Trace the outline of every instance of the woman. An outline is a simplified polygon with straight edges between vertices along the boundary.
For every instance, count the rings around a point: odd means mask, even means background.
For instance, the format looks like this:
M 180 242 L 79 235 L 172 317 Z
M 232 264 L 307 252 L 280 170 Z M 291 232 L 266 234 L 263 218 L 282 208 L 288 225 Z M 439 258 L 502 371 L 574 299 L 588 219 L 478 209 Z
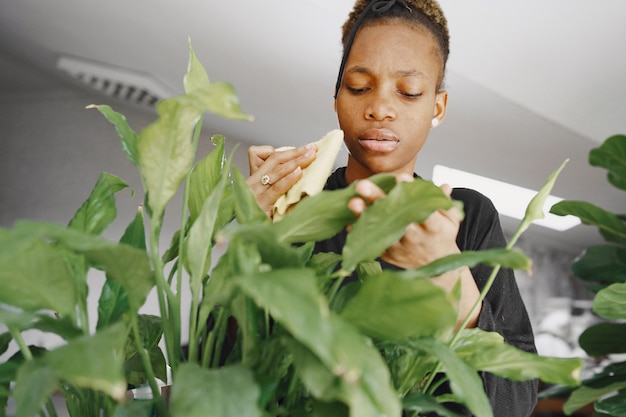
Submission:
M 359 216 L 370 203 L 385 196 L 383 192 L 366 178 L 376 173 L 392 173 L 402 180 L 412 180 L 417 159 L 430 130 L 443 122 L 446 112 L 448 94 L 443 85 L 449 49 L 449 38 L 446 20 L 438 4 L 433 0 L 379 1 L 358 0 L 343 27 L 344 54 L 336 86 L 335 108 L 349 153 L 347 165 L 335 171 L 327 181 L 326 189 L 343 188 L 356 180 L 359 197 L 349 202 L 349 208 Z M 465 220 L 454 210 L 434 212 L 425 223 L 411 225 L 401 239 L 386 250 L 380 260 L 384 268 L 415 268 L 447 255 L 467 250 L 480 250 L 506 246 L 497 213 L 489 199 L 472 190 L 442 187 L 453 198 L 464 202 Z M 502 269 L 478 312 L 473 314 L 468 326 L 500 333 L 507 342 L 525 351 L 535 352 L 532 329 L 512 272 Z M 270 216 L 273 203 L 300 178 L 302 170 L 315 159 L 315 148 L 303 147 L 284 152 L 276 152 L 270 146 L 254 146 L 249 149 L 250 175 L 248 182 L 261 206 Z M 516 383 L 485 373 L 483 380 L 496 417 L 529 416 L 536 402 L 536 381 Z M 479 266 L 471 269 L 465 267 L 432 279 L 449 290 L 460 276 L 463 284 L 458 323 L 466 317 L 488 278 L 490 268 Z M 315 250 L 340 252 L 345 240 L 345 232 L 318 244 Z M 261 180 L 265 175 L 272 179 L 270 185 Z

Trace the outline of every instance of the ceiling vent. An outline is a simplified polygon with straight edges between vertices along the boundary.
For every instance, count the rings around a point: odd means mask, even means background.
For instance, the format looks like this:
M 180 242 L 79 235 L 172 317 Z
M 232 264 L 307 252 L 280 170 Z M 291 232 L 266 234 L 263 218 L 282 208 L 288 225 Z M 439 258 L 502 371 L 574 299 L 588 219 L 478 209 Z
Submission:
M 113 66 L 70 56 L 60 56 L 57 61 L 57 68 L 68 73 L 74 78 L 106 95 L 131 103 L 152 108 L 160 99 L 172 96 L 174 93 L 160 83 L 149 74 Z

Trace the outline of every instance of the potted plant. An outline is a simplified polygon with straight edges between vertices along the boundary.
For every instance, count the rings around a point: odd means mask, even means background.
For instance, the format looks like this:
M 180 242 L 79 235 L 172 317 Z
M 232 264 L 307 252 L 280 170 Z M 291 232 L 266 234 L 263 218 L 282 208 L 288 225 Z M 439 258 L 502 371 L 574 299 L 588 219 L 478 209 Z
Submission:
M 0 367 L 0 396 L 5 404 L 10 396 L 16 402 L 16 416 L 57 415 L 49 400 L 54 390 L 63 392 L 72 416 L 135 416 L 155 406 L 160 416 L 398 416 L 404 411 L 416 414 L 430 411 L 452 416 L 439 402 L 461 402 L 477 416 L 493 415 L 478 372 L 487 371 L 512 380 L 541 379 L 552 384 L 577 385 L 581 360 L 542 357 L 517 350 L 496 334 L 456 325 L 458 292 L 448 293 L 426 279 L 463 265 L 487 264 L 499 268 L 530 268 L 530 260 L 512 246 L 533 220 L 543 215 L 541 208 L 561 168 L 553 174 L 531 204 L 508 248 L 449 256 L 417 270 L 383 271 L 375 260 L 409 223 L 423 221 L 435 210 L 456 204 L 429 180 L 398 184 L 390 174 L 371 178 L 389 194 L 357 220 L 347 208 L 347 202 L 355 193 L 354 187 L 323 192 L 303 200 L 279 222 L 272 223 L 258 206 L 243 177 L 225 153 L 224 137 L 213 136 L 214 151 L 194 163 L 203 112 L 244 120 L 251 118 L 241 111 L 233 87 L 226 83 L 212 83 L 191 49 L 184 94 L 158 102 L 156 121 L 137 134 L 124 117 L 107 106 L 94 106 L 114 125 L 129 160 L 138 167 L 144 185 L 144 202 L 118 243 L 99 236 L 116 216 L 115 196 L 128 185 L 113 174 L 103 173 L 89 197 L 67 226 L 43 222 L 19 221 L 10 229 L 0 229 L 0 319 L 7 329 L 0 337 L 3 352 L 12 340 L 20 349 Z M 159 247 L 164 214 L 173 196 L 183 187 L 183 218 L 167 249 Z M 96 331 L 86 309 L 87 272 L 94 268 L 106 272 L 107 280 L 100 295 Z M 312 254 L 313 243 L 347 227 L 352 224 L 343 254 Z M 30 329 L 58 334 L 66 343 L 49 351 L 25 343 L 21 333 Z M 148 383 L 153 398 L 149 401 L 127 401 L 127 389 Z M 160 316 L 138 314 L 151 290 L 157 292 Z M 453 396 L 434 397 L 435 374 L 451 382 Z M 388 208 L 401 206 L 408 199 L 424 208 L 418 214 Z M 187 280 L 192 305 L 181 305 L 182 280 Z M 356 271 L 361 279 L 357 285 L 341 285 L 344 277 Z M 216 244 L 227 248 L 214 265 L 211 256 Z M 189 323 L 181 322 L 182 308 L 191 311 Z M 158 381 L 169 384 L 169 394 L 163 396 Z M 189 340 L 181 340 L 183 325 L 189 327 Z M 475 309 L 490 287 L 488 283 Z
M 551 207 L 551 212 L 558 215 L 573 215 L 579 217 L 583 224 L 597 227 L 606 243 L 588 247 L 571 265 L 571 271 L 576 277 L 589 283 L 589 287 L 595 294 L 593 300 L 592 309 L 595 314 L 604 320 L 587 328 L 579 337 L 579 344 L 589 356 L 598 360 L 599 364 L 589 377 L 585 378 L 579 387 L 554 387 L 542 393 L 543 397 L 566 395 L 567 399 L 563 407 L 564 412 L 569 415 L 587 404 L 593 403 L 596 412 L 600 415 L 620 417 L 626 415 L 626 361 L 623 355 L 626 351 L 626 213 L 613 213 L 589 202 L 581 201 L 562 201 Z M 588 164 L 606 169 L 608 182 L 619 190 L 626 190 L 626 135 L 615 135 L 606 139 L 600 147 L 590 150 Z

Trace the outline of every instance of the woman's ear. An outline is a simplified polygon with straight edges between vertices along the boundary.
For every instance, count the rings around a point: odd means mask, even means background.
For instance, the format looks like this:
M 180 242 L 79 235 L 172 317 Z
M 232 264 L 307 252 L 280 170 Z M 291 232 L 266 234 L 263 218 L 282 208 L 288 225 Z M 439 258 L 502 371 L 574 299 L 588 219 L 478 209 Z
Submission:
M 441 124 L 445 118 L 446 111 L 447 107 L 448 97 L 448 92 L 444 90 L 439 92 L 436 94 L 434 110 L 433 113 L 432 126 L 435 127 Z

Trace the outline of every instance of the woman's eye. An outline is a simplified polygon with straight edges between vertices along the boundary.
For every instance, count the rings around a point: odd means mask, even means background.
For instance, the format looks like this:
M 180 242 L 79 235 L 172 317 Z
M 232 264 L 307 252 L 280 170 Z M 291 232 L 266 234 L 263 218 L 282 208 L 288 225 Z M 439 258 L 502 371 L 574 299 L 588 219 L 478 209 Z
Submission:
M 406 97 L 409 98 L 413 99 L 414 98 L 418 98 L 423 94 L 421 93 L 410 93 L 402 91 L 400 91 L 400 95 L 401 94 Z
M 363 93 L 368 89 L 365 87 L 359 88 L 355 87 L 347 86 L 348 91 L 349 91 L 354 94 L 359 94 Z

